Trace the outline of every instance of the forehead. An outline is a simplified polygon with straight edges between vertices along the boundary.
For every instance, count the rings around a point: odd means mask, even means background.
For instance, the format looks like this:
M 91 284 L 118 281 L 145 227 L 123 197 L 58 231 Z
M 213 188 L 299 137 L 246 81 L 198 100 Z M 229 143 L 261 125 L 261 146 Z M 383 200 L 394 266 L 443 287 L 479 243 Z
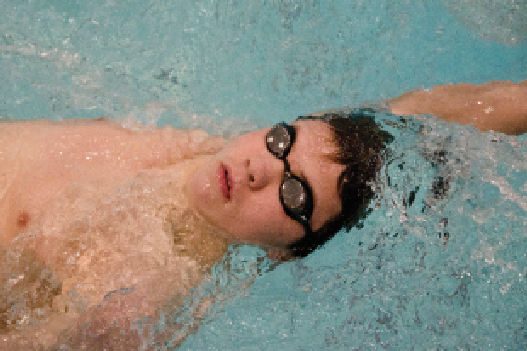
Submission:
M 334 141 L 333 133 L 330 126 L 326 123 L 318 120 L 299 120 L 292 123 L 296 130 L 299 137 L 303 140 L 299 140 L 301 143 L 308 142 L 311 146 L 308 151 L 311 151 L 315 157 L 321 156 L 322 157 L 326 157 L 331 155 L 337 150 Z
M 341 211 L 341 202 L 338 195 L 337 186 L 338 179 L 345 166 L 333 162 L 331 156 L 335 154 L 338 150 L 333 140 L 333 133 L 327 123 L 316 121 L 298 121 L 293 124 L 297 131 L 297 137 L 288 158 L 293 174 L 302 174 L 307 180 L 313 192 L 314 200 L 314 209 L 311 222 L 313 230 L 319 229 L 322 224 L 337 214 Z

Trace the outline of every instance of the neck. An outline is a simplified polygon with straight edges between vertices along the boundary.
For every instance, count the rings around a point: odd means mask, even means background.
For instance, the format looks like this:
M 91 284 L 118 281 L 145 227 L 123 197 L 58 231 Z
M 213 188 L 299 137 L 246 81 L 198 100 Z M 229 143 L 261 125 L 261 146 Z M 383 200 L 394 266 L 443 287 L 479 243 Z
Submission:
M 164 219 L 164 228 L 167 235 L 171 236 L 173 240 L 175 254 L 188 257 L 196 261 L 204 269 L 209 269 L 222 258 L 230 244 L 232 244 L 223 231 L 209 223 L 198 211 L 193 208 L 189 200 L 187 189 L 187 184 L 190 177 L 201 165 L 209 161 L 210 156 L 204 155 L 194 159 L 185 161 L 175 166 L 178 170 L 169 170 L 170 177 L 177 173 L 180 177 L 178 181 L 174 182 L 181 185 L 175 187 L 172 192 L 174 194 L 166 204 L 160 207 L 161 215 Z
M 186 256 L 196 261 L 202 269 L 209 269 L 222 258 L 231 243 L 220 233 L 218 229 L 211 226 L 198 214 L 193 211 L 186 211 L 182 217 L 177 217 L 169 216 L 168 221 L 169 234 L 173 239 L 175 252 L 177 255 Z

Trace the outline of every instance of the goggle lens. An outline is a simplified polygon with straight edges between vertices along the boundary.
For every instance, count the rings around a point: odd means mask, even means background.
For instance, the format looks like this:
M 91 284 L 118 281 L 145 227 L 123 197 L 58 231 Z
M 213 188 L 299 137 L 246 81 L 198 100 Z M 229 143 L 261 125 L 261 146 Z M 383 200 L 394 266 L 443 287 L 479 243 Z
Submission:
M 305 227 L 307 232 L 311 232 L 308 222 L 313 210 L 313 203 L 311 191 L 305 183 L 298 177 L 290 173 L 289 169 L 289 165 L 286 158 L 295 140 L 295 128 L 284 123 L 276 124 L 267 134 L 266 139 L 267 150 L 277 158 L 284 162 L 284 178 L 280 187 L 279 196 L 285 212 L 295 220 L 299 222 Z
M 282 183 L 281 190 L 281 194 L 283 201 L 284 205 L 292 212 L 298 215 L 302 215 L 306 207 L 307 192 L 304 186 L 301 182 L 294 178 L 289 178 Z
M 279 158 L 283 158 L 285 154 L 289 151 L 292 142 L 290 133 L 285 127 L 285 126 L 280 124 L 275 126 L 268 132 L 267 137 L 267 147 L 272 154 Z

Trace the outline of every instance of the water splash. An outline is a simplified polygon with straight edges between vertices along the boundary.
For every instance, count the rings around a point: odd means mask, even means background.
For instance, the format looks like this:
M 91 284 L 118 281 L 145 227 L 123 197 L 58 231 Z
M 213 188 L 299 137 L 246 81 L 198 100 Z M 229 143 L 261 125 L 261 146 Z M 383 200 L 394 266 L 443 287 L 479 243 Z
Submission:
M 494 349 L 504 345 L 526 346 L 524 326 L 527 307 L 524 296 L 525 276 L 527 272 L 527 214 L 524 203 L 527 198 L 527 146 L 525 140 L 490 132 L 482 134 L 469 126 L 452 125 L 431 117 L 401 119 L 387 115 L 381 122 L 396 137 L 386 158 L 386 165 L 377 183 L 378 197 L 372 204 L 373 211 L 363 224 L 347 233 L 341 232 L 323 248 L 304 260 L 282 265 L 269 275 L 259 278 L 249 290 L 247 297 L 216 316 L 216 323 L 204 326 L 183 345 L 189 348 L 203 348 L 213 343 L 219 347 L 245 348 L 255 344 L 267 349 L 305 347 L 307 339 L 312 349 L 343 349 L 381 347 L 406 349 L 416 345 L 425 348 L 472 348 L 482 344 Z M 229 323 L 219 337 L 211 328 Z

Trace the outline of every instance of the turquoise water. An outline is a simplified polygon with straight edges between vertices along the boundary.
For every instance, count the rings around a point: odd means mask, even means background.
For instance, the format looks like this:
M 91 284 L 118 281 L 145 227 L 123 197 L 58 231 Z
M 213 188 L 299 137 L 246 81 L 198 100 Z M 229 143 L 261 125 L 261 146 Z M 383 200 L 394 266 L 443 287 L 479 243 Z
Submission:
M 489 23 L 463 24 L 463 19 L 480 11 L 476 6 L 473 13 L 448 12 L 439 1 L 250 1 L 105 1 L 1 1 L 3 12 L 0 25 L 1 115 L 2 119 L 99 117 L 138 120 L 147 124 L 205 128 L 213 133 L 240 132 L 315 111 L 387 98 L 410 89 L 448 83 L 527 79 L 527 45 L 511 46 L 479 38 L 493 28 Z M 524 349 L 527 345 L 526 323 L 527 225 L 527 149 L 525 137 L 517 139 L 444 124 L 434 119 L 404 123 L 386 115 L 378 119 L 397 136 L 388 165 L 380 180 L 376 209 L 359 229 L 340 234 L 325 247 L 304 260 L 284 264 L 260 276 L 252 265 L 262 253 L 250 247 L 232 249 L 237 269 L 223 280 L 220 266 L 214 278 L 228 285 L 233 297 L 215 305 L 197 331 L 186 339 L 180 349 L 349 349 L 368 348 Z M 509 31 L 523 43 L 527 35 L 519 25 Z M 181 317 L 191 319 L 192 299 Z M 448 182 L 446 196 L 433 196 Z M 170 326 L 160 323 L 160 329 L 171 330 Z

